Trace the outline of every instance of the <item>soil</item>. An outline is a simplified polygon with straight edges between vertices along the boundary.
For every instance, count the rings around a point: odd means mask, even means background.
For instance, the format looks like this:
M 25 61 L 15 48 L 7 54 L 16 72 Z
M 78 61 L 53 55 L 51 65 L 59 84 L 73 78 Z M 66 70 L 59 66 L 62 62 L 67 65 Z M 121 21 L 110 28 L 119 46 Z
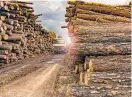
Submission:
M 0 97 L 54 97 L 54 93 L 56 78 L 61 65 L 60 66 L 61 60 L 62 60 L 64 55 L 55 55 L 53 56 L 48 57 L 47 56 L 47 60 L 43 57 L 46 57 L 46 56 L 39 57 L 38 59 L 34 58 L 34 60 L 29 60 L 26 62 L 21 66 L 18 66 L 21 64 L 16 65 L 16 67 L 12 66 L 14 67 L 3 68 L 6 70 L 1 70 L 0 73 L 1 71 L 0 77 L 4 79 L 4 78 L 9 77 L 11 77 L 5 80 L 6 81 L 9 81 L 8 84 L 6 82 L 2 81 L 2 83 L 0 89 Z M 8 80 L 11 78 L 13 80 Z M 27 72 L 24 74 L 22 73 Z M 17 78 L 14 77 L 17 76 Z

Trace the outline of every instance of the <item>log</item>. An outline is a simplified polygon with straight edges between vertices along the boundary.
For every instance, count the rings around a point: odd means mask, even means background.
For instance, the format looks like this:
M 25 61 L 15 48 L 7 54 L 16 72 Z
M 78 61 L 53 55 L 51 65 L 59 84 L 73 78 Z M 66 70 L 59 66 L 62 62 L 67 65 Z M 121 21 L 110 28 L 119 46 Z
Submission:
M 93 5 L 89 4 L 87 5 L 77 4 L 76 8 L 88 10 L 93 11 L 100 13 L 113 15 L 120 16 L 124 17 L 131 18 L 131 14 L 129 10 L 123 9 L 123 10 L 118 7 L 115 6 L 111 6 L 107 7 L 107 6 L 105 7 L 98 5 L 91 4 Z
M 9 10 L 14 10 L 16 8 L 14 6 L 10 5 L 8 5 Z
M 2 38 L 2 35 L 0 35 L 0 45 L 2 45 L 2 40 L 1 42 Z
M 33 9 L 33 7 L 25 5 L 18 3 L 18 5 L 22 8 Z
M 15 41 L 21 41 L 22 40 L 22 36 L 17 36 L 13 35 L 15 36 L 12 35 L 11 37 L 10 35 L 6 41 L 11 41 L 9 42 L 13 41 L 17 42 Z
M 67 13 L 66 12 L 65 17 L 73 17 L 77 14 L 75 13 Z
M 7 28 L 7 30 L 13 30 L 15 28 L 13 26 L 8 24 L 4 24 Z
M 2 22 L 4 21 L 0 20 L 0 26 L 4 23 Z
M 7 34 L 3 34 L 2 36 L 2 40 L 6 41 L 7 39 L 8 41 L 8 37 L 9 38 Z
M 0 60 L 0 65 L 8 64 L 9 62 L 9 60 L 7 59 L 5 60 Z
M 2 33 L 6 32 L 5 31 L 3 27 L 0 27 L 0 32 Z
M 105 72 L 106 70 L 106 72 L 110 71 L 115 72 L 130 72 L 131 70 L 131 63 L 130 65 L 131 61 L 131 56 L 129 55 L 116 55 L 112 56 L 105 56 L 91 57 L 93 56 L 89 57 L 86 57 L 86 63 L 88 64 L 91 59 L 93 63 L 93 64 L 95 67 L 95 71 L 98 72 Z
M 84 56 L 100 56 L 115 55 L 130 55 L 131 53 L 131 43 L 129 42 L 127 43 L 93 43 L 95 44 L 91 43 L 80 43 L 72 44 L 70 47 L 70 51 L 69 49 L 70 54 Z
M 16 61 L 17 59 L 16 53 L 10 53 L 9 58 L 11 61 Z
M 10 36 L 12 35 L 12 31 L 10 30 L 6 30 L 6 34 Z
M 5 44 L 1 45 L 0 46 L 0 50 L 12 50 L 12 46 L 8 44 L 9 45 L 3 45 Z
M 0 55 L 8 55 L 9 54 L 8 50 L 0 50 Z
M 9 1 L 12 3 L 22 4 L 26 5 L 24 4 L 34 4 L 32 2 L 28 2 L 20 1 Z
M 13 26 L 20 27 L 20 24 L 18 23 L 14 23 Z
M 33 13 L 34 11 L 34 9 L 28 9 L 27 12 L 29 13 Z
M 0 7 L 4 7 L 4 3 L 2 2 L 0 2 Z
M 4 5 L 16 7 L 19 7 L 17 3 L 9 2 L 4 2 Z M 14 8 L 13 10 L 15 10 Z
M 39 15 L 35 15 L 35 17 L 42 16 L 44 14 L 37 14 Z
M 41 20 L 37 20 L 36 22 L 43 22 Z
M 3 28 L 6 32 L 7 28 L 3 23 Z
M 111 95 L 115 96 L 120 97 L 120 95 L 126 95 L 131 96 L 130 89 L 131 91 L 131 73 L 129 72 L 92 72 L 88 77 L 87 79 L 89 80 L 88 83 L 89 86 L 84 86 L 84 83 L 83 86 L 76 84 L 70 86 L 70 91 L 68 92 L 71 97 L 78 97 L 76 96 L 81 97 L 83 95 L 85 97 L 94 97 L 98 96 L 99 97 L 103 97 Z M 121 91 L 124 90 L 123 92 Z M 79 94 L 78 92 L 79 90 Z
M 61 26 L 61 28 L 68 28 L 68 26 Z
M 10 19 L 5 19 L 4 22 L 10 25 L 13 25 L 14 24 L 14 20 Z
M 48 31 L 45 30 L 46 35 L 44 34 L 42 34 L 41 30 L 44 28 L 41 26 L 43 25 L 35 23 L 38 21 L 36 20 L 39 16 L 43 15 L 41 14 L 36 15 L 33 13 L 34 11 L 33 7 L 31 7 L 27 5 L 28 3 L 21 2 L 21 1 L 18 3 L 11 1 L 5 2 L 3 1 L 5 6 L 2 7 L 5 7 L 0 9 L 0 13 L 1 17 L 5 17 L 5 20 L 6 21 L 1 21 L 4 20 L 4 19 L 0 18 L 0 29 L 1 29 L 0 33 L 0 37 L 3 38 L 1 42 L 0 40 L 1 45 L 0 46 L 0 50 L 9 50 L 9 60 L 11 62 L 21 60 L 21 59 L 33 56 L 37 54 L 44 53 L 45 51 L 43 50 L 47 50 L 48 52 L 52 52 L 52 48 L 53 49 L 51 46 L 52 42 L 50 37 L 51 37 L 49 33 L 48 35 Z M 10 54 L 13 53 L 16 55 L 15 58 L 15 60 Z M 6 52 L 1 52 L 6 55 L 8 55 L 4 53 Z M 10 36 L 8 38 L 8 40 L 6 36 Z M 46 41 L 43 40 L 47 39 L 46 40 Z M 38 31 L 35 31 L 36 30 Z M 25 53 L 26 52 L 28 53 Z M 3 60 L 2 61 L 3 63 Z
M 8 18 L 15 18 L 15 14 L 10 13 L 6 12 L 2 12 L 1 14 L 2 16 L 6 16 Z
M 4 21 L 5 19 L 5 17 L 4 16 L 0 16 L 0 20 Z
M 0 45 L 2 45 L 2 41 L 1 41 L 0 42 Z M 1 37 L 0 35 L 0 41 L 1 40 Z
M 25 33 L 21 30 L 22 31 L 14 30 L 13 29 L 12 33 L 22 34 Z
M 87 35 L 81 35 L 71 36 L 71 39 L 72 43 L 103 43 L 101 42 L 105 43 L 109 42 L 113 43 L 126 42 L 131 42 L 131 34 L 129 33 L 130 34 L 120 33 L 90 33 Z
M 7 58 L 7 56 L 5 55 L 0 55 L 0 60 L 6 60 Z
M 20 15 L 21 13 L 21 11 L 14 10 L 16 11 L 12 10 L 8 10 L 4 8 L 1 8 L 0 11 L 5 12 L 3 13 L 8 13 Z
M 8 11 L 9 11 L 9 7 L 6 5 L 3 6 L 5 7 L 0 8 L 5 10 Z
M 76 14 L 77 14 L 79 18 L 86 19 L 86 20 L 93 16 L 93 18 L 96 17 L 95 21 L 97 18 L 102 18 L 106 20 L 112 21 L 125 22 L 130 22 L 130 19 L 123 17 L 111 15 L 104 14 L 92 11 L 80 9 L 76 9 Z
M 95 21 L 99 22 L 97 21 L 101 22 L 105 21 L 103 22 L 107 21 L 118 22 L 124 22 L 129 23 L 132 21 L 130 19 L 123 17 L 119 17 L 115 16 L 117 17 L 110 15 L 93 15 L 81 14 L 77 14 L 77 18 L 83 19 L 86 20 L 90 20 Z
M 85 14 L 90 15 L 102 15 L 102 14 L 97 12 L 86 10 L 80 9 L 76 9 L 76 12 L 75 13 Z M 103 15 L 105 15 L 104 13 Z
M 85 26 L 83 26 L 79 25 L 75 26 L 74 33 L 80 35 L 84 35 L 92 33 L 103 33 L 101 34 L 105 33 L 109 33 L 107 34 L 112 33 L 116 33 L 114 34 L 119 33 L 123 33 L 130 34 L 131 30 L 131 26 L 130 23 L 115 23 L 117 24 L 111 23 L 98 23 L 92 24 L 95 22 L 89 22 L 92 23 Z

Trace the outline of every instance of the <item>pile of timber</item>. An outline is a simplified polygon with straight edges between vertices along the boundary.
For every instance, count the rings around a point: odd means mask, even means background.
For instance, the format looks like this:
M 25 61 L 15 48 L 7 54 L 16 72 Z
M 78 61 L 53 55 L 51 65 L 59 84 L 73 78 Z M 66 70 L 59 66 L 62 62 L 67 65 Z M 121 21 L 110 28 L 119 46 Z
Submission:
M 37 19 L 43 14 L 36 15 L 35 16 L 33 7 L 31 7 L 33 3 L 28 2 L 14 1 L 1 1 L 0 4 L 0 62 L 1 64 L 10 63 L 16 61 L 21 60 L 25 58 L 33 57 L 35 55 L 45 53 L 53 53 L 52 38 L 52 37 L 50 34 L 50 32 L 43 28 L 41 24 L 37 24 Z
M 127 85 L 126 87 L 122 85 L 121 88 L 125 87 L 126 91 L 121 93 L 118 95 L 115 93 L 112 97 L 122 95 L 128 95 L 130 91 L 129 85 L 130 83 L 130 79 L 129 81 L 122 78 L 121 81 L 119 76 L 123 75 L 121 74 L 128 75 L 126 74 L 131 72 L 130 66 L 131 67 L 130 63 L 131 57 L 130 58 L 131 52 L 131 6 L 129 5 L 124 6 L 124 5 L 120 6 L 104 5 L 106 4 L 95 3 L 80 1 L 68 1 L 69 6 L 67 7 L 66 8 L 65 21 L 69 23 L 68 24 L 67 26 L 62 26 L 62 28 L 68 28 L 68 32 L 70 37 L 71 37 L 72 43 L 69 48 L 69 54 L 74 57 L 76 58 L 74 63 L 75 69 L 75 73 L 79 74 L 80 76 L 80 85 L 89 85 L 89 88 L 93 86 L 94 92 L 93 94 L 85 93 L 91 95 L 91 96 L 92 97 L 102 97 L 101 92 L 100 90 L 95 89 L 97 84 L 101 87 L 103 83 L 93 81 L 96 80 L 100 79 L 100 74 L 99 76 L 95 73 L 101 74 L 102 72 L 102 79 L 100 80 L 107 80 L 107 78 L 105 74 L 111 75 L 113 72 L 117 74 L 117 76 L 115 75 L 120 82 L 121 84 L 125 82 Z M 82 91 L 83 94 L 80 96 L 74 95 L 76 97 L 87 97 L 88 95 L 86 96 L 82 96 L 86 94 Z M 113 79 L 115 78 L 109 77 L 111 80 L 108 79 L 108 84 Z M 113 91 L 111 87 L 108 91 L 109 92 Z M 96 76 L 92 78 L 92 74 L 95 74 Z M 116 86 L 117 82 L 112 84 Z M 98 94 L 94 96 L 92 96 L 94 94 Z M 87 91 L 91 90 L 93 89 L 87 89 L 89 90 Z M 106 93 L 105 97 L 108 95 Z M 129 75 L 130 78 L 130 73 Z

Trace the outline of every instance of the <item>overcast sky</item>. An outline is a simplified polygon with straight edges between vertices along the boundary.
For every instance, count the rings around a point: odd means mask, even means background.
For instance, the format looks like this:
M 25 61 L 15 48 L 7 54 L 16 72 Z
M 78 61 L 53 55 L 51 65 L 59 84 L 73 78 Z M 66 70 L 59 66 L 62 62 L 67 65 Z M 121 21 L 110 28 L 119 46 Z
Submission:
M 61 29 L 61 25 L 62 26 L 66 25 L 65 20 L 65 8 L 67 5 L 67 0 L 50 0 L 44 1 L 46 0 L 39 0 L 41 1 L 37 0 L 38 1 L 34 0 L 34 2 L 33 0 L 34 4 L 33 6 L 35 10 L 35 14 L 40 14 L 40 13 L 44 14 L 38 19 L 42 21 L 42 23 L 41 24 L 47 29 L 54 31 L 57 35 L 61 35 L 61 36 L 65 37 L 65 39 L 68 37 L 67 30 Z M 125 4 L 126 1 L 131 1 L 129 0 L 83 0 L 81 1 L 97 2 L 108 4 L 112 4 L 116 5 L 121 4 Z M 32 1 L 30 0 L 25 0 L 28 1 Z

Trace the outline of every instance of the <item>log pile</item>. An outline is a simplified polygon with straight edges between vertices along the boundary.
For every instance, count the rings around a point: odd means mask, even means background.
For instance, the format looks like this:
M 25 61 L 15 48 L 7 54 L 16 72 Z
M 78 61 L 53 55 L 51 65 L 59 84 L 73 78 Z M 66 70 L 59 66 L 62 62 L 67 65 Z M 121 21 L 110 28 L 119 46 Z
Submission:
M 111 74 L 112 72 L 116 73 L 120 75 L 120 72 L 125 75 L 125 74 L 131 72 L 130 67 L 131 43 L 131 7 L 130 5 L 124 6 L 116 6 L 108 5 L 97 3 L 93 3 L 81 1 L 68 1 L 69 6 L 67 7 L 66 8 L 65 21 L 69 23 L 68 24 L 67 26 L 62 26 L 62 28 L 68 28 L 68 32 L 70 37 L 71 37 L 72 43 L 69 48 L 69 54 L 77 59 L 75 61 L 74 63 L 75 67 L 75 73 L 79 74 L 80 76 L 80 85 L 89 85 L 89 87 L 95 86 L 96 88 L 96 84 L 91 81 L 99 79 L 100 76 L 92 77 L 92 74 L 96 74 L 96 72 L 97 72 L 105 74 L 106 73 Z M 101 93 L 100 91 L 96 90 L 98 93 L 99 91 L 98 95 L 91 97 L 101 97 L 100 93 Z M 130 93 L 125 92 L 124 91 L 122 95 L 128 94 Z M 125 82 L 129 84 L 130 84 L 130 81 L 123 81 Z M 98 83 L 97 84 L 101 86 L 102 84 Z M 126 88 L 127 91 L 129 91 L 129 88 Z M 104 81 L 106 75 L 104 75 Z M 118 81 L 120 78 L 117 77 Z M 110 89 L 108 92 L 112 91 Z M 89 96 L 87 95 L 88 96 L 83 96 L 85 97 Z M 113 83 L 116 84 L 118 83 Z M 81 94 L 84 95 L 86 94 Z
M 52 38 L 53 37 L 49 34 L 52 33 L 43 28 L 42 25 L 38 24 L 37 25 L 37 20 L 42 14 L 35 15 L 33 7 L 31 7 L 33 3 L 28 2 L 14 1 L 1 1 L 0 4 L 0 41 L 0 63 L 4 64 L 5 63 L 9 63 L 31 57 L 35 56 L 36 54 L 45 53 L 53 53 Z

